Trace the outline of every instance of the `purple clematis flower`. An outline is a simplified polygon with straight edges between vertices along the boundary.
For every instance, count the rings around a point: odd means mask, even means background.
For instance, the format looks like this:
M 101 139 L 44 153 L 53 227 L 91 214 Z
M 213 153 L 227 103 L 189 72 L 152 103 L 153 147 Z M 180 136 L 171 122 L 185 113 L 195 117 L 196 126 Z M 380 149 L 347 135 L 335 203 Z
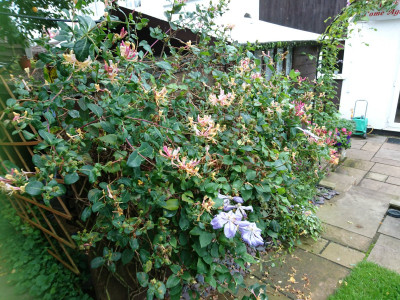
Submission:
M 238 227 L 238 222 L 242 220 L 242 215 L 238 212 L 229 211 L 228 213 L 224 212 L 220 212 L 217 216 L 214 217 L 210 224 L 213 226 L 213 229 L 219 229 L 223 227 L 224 227 L 224 233 L 227 238 L 233 238 L 235 235 L 237 231 Z
M 233 200 L 237 203 L 243 203 L 244 201 L 242 197 L 236 196 L 232 198 L 234 199 Z
M 243 217 L 247 217 L 246 210 L 249 211 L 253 212 L 253 207 L 251 206 L 242 206 L 240 203 L 236 205 L 235 208 L 237 208 L 237 212 L 240 212 Z
M 261 236 L 261 229 L 258 228 L 254 222 L 242 221 L 238 223 L 242 238 L 246 243 L 253 247 L 256 247 L 264 244 L 264 242 Z

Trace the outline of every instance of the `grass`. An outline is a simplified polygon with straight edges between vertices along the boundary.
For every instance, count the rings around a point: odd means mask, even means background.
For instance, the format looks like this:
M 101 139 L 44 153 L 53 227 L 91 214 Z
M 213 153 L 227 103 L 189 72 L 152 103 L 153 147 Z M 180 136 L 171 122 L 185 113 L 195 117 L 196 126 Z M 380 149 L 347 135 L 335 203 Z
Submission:
M 333 295 L 329 297 L 329 300 L 381 300 L 385 299 L 390 300 L 400 300 L 400 275 L 394 272 L 370 262 L 364 261 L 356 265 L 351 274 L 344 279 L 341 286 Z

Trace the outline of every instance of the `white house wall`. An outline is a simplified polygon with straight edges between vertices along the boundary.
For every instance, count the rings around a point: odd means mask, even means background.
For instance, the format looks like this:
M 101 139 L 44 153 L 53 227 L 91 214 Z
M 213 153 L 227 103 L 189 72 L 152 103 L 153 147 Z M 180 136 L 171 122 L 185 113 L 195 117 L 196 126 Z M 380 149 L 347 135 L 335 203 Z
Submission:
M 367 100 L 369 105 L 367 115 L 370 127 L 377 129 L 389 129 L 393 126 L 394 112 L 396 108 L 399 95 L 400 55 L 400 19 L 393 20 L 364 22 L 356 25 L 350 39 L 346 43 L 344 59 L 343 72 L 344 81 L 343 82 L 340 106 L 340 111 L 345 118 L 350 118 L 352 109 L 356 100 L 361 99 Z M 361 113 L 356 112 L 356 116 Z

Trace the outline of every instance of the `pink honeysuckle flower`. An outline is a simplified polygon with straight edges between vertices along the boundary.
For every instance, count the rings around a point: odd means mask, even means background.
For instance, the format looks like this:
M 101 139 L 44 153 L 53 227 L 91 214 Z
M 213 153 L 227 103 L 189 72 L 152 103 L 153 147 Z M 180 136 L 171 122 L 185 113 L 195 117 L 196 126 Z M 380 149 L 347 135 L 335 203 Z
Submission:
M 162 150 L 160 150 L 160 155 L 166 158 L 173 160 L 178 158 L 179 156 L 180 147 L 179 147 L 176 149 L 170 148 L 164 145 Z
M 120 55 L 128 60 L 137 60 L 138 58 L 138 53 L 139 52 L 135 51 L 135 46 L 132 44 L 131 43 L 122 41 L 120 45 Z
M 110 59 L 108 65 L 106 61 L 104 63 L 104 69 L 106 72 L 109 78 L 113 80 L 117 75 L 118 73 L 118 68 L 117 64 L 114 64 Z
M 252 73 L 251 76 L 252 79 L 262 78 L 262 77 L 261 73 Z
M 123 26 L 119 34 L 119 38 L 123 39 L 128 33 Z
M 50 39 L 52 39 L 58 35 L 59 33 L 59 31 L 58 30 L 54 31 L 52 31 L 49 29 L 47 29 L 48 35 Z
M 346 133 L 347 129 L 346 128 L 342 128 L 342 132 Z

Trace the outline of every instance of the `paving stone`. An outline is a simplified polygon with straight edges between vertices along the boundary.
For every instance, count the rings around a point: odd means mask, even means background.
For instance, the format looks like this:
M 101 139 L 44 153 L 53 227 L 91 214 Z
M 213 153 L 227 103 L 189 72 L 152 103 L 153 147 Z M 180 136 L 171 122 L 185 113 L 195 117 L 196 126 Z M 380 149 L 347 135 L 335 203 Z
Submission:
M 327 244 L 328 242 L 328 240 L 321 238 L 316 241 L 311 238 L 307 238 L 307 239 L 304 238 L 300 240 L 302 244 L 298 245 L 298 247 L 306 251 L 317 254 L 321 253 L 321 252 Z
M 323 224 L 323 231 L 321 236 L 326 239 L 342 245 L 351 247 L 359 250 L 365 252 L 369 249 L 372 239 L 346 230 L 338 227 L 327 224 Z
M 378 192 L 365 188 L 354 186 L 346 193 L 344 193 L 333 199 L 330 204 L 321 206 L 317 214 L 323 222 L 370 238 L 373 238 L 388 207 L 391 200 L 394 199 L 398 200 L 399 198 L 393 195 Z
M 261 285 L 265 285 L 267 286 L 267 290 L 268 300 L 289 300 L 291 299 L 278 291 L 269 284 L 250 274 L 248 274 L 244 279 L 244 284 L 245 282 L 246 286 L 250 286 L 257 283 Z M 238 292 L 234 297 L 237 299 L 241 299 L 245 296 L 249 296 L 250 294 L 251 293 L 243 288 L 240 288 Z M 224 295 L 220 294 L 219 296 L 218 294 L 218 300 L 222 300 L 231 299 L 229 295 L 229 294 Z
M 367 161 L 363 160 L 360 160 L 348 158 L 344 161 L 343 166 L 344 166 L 362 170 L 369 171 L 372 167 L 374 164 L 374 162 Z
M 400 239 L 400 218 L 395 218 L 390 216 L 386 216 L 378 232 L 395 238 Z
M 362 160 L 370 161 L 375 154 L 375 152 L 361 150 L 355 149 L 348 149 L 346 152 L 347 157 L 350 158 Z
M 400 273 L 400 240 L 395 238 L 380 234 L 378 239 L 369 256 L 367 260 L 378 264 L 382 266 Z
M 357 139 L 356 140 L 353 136 L 351 139 L 351 149 L 360 149 L 366 144 L 366 140 L 362 139 L 363 140 Z
M 391 166 L 379 163 L 375 163 L 373 167 L 372 167 L 370 171 L 374 172 L 391 176 L 400 178 L 400 167 L 395 166 Z
M 360 149 L 366 151 L 377 152 L 382 146 L 382 144 L 378 143 L 376 143 L 368 141 L 368 142 Z
M 375 162 L 384 164 L 393 166 L 397 166 L 400 167 L 400 161 L 388 159 L 384 158 L 374 157 L 371 159 L 371 162 Z
M 387 175 L 377 173 L 373 172 L 368 172 L 368 173 L 365 178 L 366 178 L 378 181 L 385 182 L 386 180 L 389 176 Z
M 400 195 L 400 186 L 390 184 L 369 179 L 363 179 L 359 185 L 360 187 L 364 187 L 373 190 L 383 193 L 394 195 Z
M 343 166 L 339 166 L 335 171 L 336 173 L 351 176 L 355 178 L 355 184 L 357 184 L 363 179 L 367 172 L 368 171 L 361 170 L 354 168 Z
M 307 299 L 320 300 L 325 300 L 339 286 L 339 280 L 341 280 L 349 274 L 349 270 L 346 268 L 321 257 L 299 249 L 296 249 L 293 254 L 287 255 L 284 263 L 273 268 L 269 268 L 267 278 L 263 273 L 263 279 L 268 282 L 271 282 L 275 285 L 288 288 L 286 289 L 290 292 L 288 296 L 294 299 L 305 299 L 309 296 Z M 289 281 L 292 276 L 296 283 L 294 283 Z M 307 288 L 307 282 L 309 282 L 309 286 Z
M 348 268 L 354 268 L 355 264 L 363 260 L 365 255 L 364 253 L 344 246 L 331 242 L 321 254 L 321 256 Z
M 386 181 L 386 183 L 392 184 L 395 185 L 400 185 L 400 178 L 389 176 Z
M 389 143 L 387 142 L 382 145 L 382 149 L 387 149 L 400 151 L 400 144 Z
M 370 134 L 368 134 L 367 137 L 366 141 L 369 142 L 377 143 L 379 144 L 383 144 L 387 141 L 387 137 L 385 136 Z
M 389 149 L 385 148 L 381 148 L 378 152 L 377 151 L 375 157 L 379 158 L 383 158 L 398 161 L 400 161 L 400 151 L 398 150 Z
M 340 192 L 344 192 L 349 190 L 352 186 L 356 184 L 357 179 L 355 177 L 343 174 L 336 173 L 332 173 L 319 182 L 320 185 L 334 189 Z

